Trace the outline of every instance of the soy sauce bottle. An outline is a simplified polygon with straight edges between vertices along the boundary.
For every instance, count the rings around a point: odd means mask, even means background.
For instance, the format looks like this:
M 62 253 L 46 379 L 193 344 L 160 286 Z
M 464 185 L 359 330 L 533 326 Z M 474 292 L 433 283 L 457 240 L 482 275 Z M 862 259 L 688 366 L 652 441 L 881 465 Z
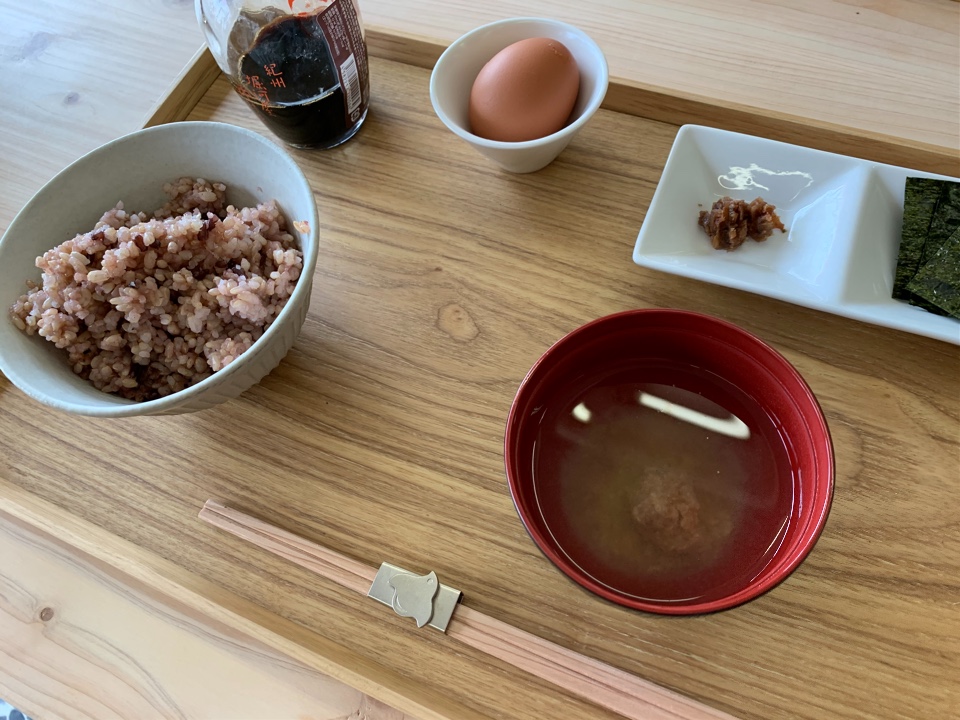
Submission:
M 369 99 L 369 79 L 367 53 L 359 11 L 354 0 L 287 0 L 287 8 L 253 0 L 195 0 L 198 18 L 212 53 L 235 89 L 274 134 L 289 145 L 301 148 L 330 148 L 345 142 L 357 132 L 366 118 Z

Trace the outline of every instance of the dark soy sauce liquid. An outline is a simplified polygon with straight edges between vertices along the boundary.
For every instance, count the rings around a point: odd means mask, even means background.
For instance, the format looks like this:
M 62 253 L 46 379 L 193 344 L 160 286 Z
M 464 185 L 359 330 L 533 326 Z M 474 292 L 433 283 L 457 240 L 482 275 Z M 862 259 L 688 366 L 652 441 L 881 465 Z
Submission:
M 773 420 L 742 391 L 718 377 L 698 369 L 646 366 L 619 372 L 587 386 L 573 387 L 543 412 L 534 455 L 534 489 L 541 513 L 550 531 L 568 558 L 595 580 L 626 596 L 657 602 L 707 601 L 743 586 L 768 564 L 787 533 L 794 501 L 791 465 L 784 442 Z
M 302 16 L 283 15 L 258 29 L 252 47 L 239 60 L 239 78 L 234 81 L 235 87 L 268 128 L 286 143 L 296 147 L 331 147 L 348 139 L 359 126 L 348 127 L 345 111 L 345 99 L 327 42 L 314 15 Z M 246 25 L 261 24 L 247 20 Z

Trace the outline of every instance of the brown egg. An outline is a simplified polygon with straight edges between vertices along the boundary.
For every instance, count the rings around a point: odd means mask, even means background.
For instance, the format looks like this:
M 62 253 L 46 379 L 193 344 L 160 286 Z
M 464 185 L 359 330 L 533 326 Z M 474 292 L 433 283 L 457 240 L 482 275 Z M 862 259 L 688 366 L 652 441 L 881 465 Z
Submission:
M 570 52 L 561 42 L 548 38 L 529 38 L 510 45 L 499 52 L 482 68 L 472 87 L 469 106 L 469 119 L 471 132 L 486 139 L 513 142 L 531 140 L 552 134 L 565 126 L 575 105 L 579 89 L 579 71 L 575 60 Z

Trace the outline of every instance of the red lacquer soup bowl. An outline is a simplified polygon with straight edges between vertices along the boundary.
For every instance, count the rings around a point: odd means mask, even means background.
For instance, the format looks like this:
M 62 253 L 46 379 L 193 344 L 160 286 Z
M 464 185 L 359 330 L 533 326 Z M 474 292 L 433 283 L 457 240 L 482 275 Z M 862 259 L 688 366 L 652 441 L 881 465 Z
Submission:
M 701 314 L 674 310 L 636 310 L 604 317 L 567 334 L 539 359 L 522 383 L 509 414 L 505 439 L 505 461 L 508 484 L 519 515 L 536 545 L 569 577 L 595 594 L 631 608 L 665 614 L 696 614 L 729 608 L 755 598 L 785 579 L 809 553 L 825 524 L 833 493 L 834 460 L 828 427 L 812 391 L 787 359 L 755 336 L 727 322 Z

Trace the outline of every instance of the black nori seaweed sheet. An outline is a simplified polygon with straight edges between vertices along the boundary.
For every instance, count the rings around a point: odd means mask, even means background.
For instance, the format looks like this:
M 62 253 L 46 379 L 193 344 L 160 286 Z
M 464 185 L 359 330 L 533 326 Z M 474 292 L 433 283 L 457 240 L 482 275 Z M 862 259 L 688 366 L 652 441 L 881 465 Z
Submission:
M 910 292 L 930 302 L 953 317 L 960 319 L 960 229 L 957 229 L 939 248 L 935 255 L 919 270 L 907 287 Z
M 927 235 L 941 192 L 940 181 L 934 179 L 907 177 L 905 184 L 904 210 L 900 244 L 894 281 L 893 298 L 909 299 L 910 295 L 905 288 L 920 267 Z
M 935 305 L 927 301 L 921 297 L 905 289 L 903 299 L 905 300 L 910 304 L 921 308 L 933 314 L 944 316 L 948 316 L 950 314 Z
M 960 226 L 960 182 L 942 180 L 938 181 L 941 185 L 941 190 L 937 205 L 931 218 L 923 253 L 918 271 L 922 267 L 939 253 L 941 247 L 950 240 L 955 232 Z
M 928 272 L 925 284 L 918 285 L 922 294 L 911 292 L 909 285 L 918 272 L 938 254 L 939 250 L 960 226 L 960 182 L 923 178 L 907 178 L 905 186 L 904 219 L 894 285 L 893 297 L 903 299 L 934 314 L 949 315 L 942 307 L 929 301 L 924 295 L 930 292 L 929 285 L 932 279 Z

